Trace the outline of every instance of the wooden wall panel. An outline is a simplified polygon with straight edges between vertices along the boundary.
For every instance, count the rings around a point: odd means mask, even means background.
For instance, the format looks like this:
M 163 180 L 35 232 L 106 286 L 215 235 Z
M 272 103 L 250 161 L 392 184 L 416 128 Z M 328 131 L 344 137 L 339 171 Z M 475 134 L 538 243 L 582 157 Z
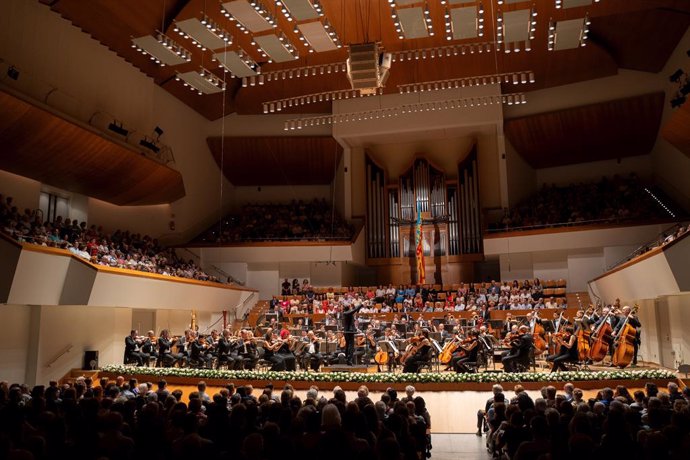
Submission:
M 690 100 L 684 103 L 680 108 L 675 109 L 665 126 L 662 129 L 662 137 L 687 156 L 690 157 Z
M 140 153 L 108 139 L 88 128 L 71 122 L 0 90 L 0 169 L 37 180 L 43 183 L 119 205 L 145 205 L 169 203 L 183 197 L 185 193 L 182 177 L 179 172 L 146 157 Z
M 209 137 L 207 142 L 215 160 L 229 181 L 238 186 L 283 185 L 325 185 L 331 183 L 342 154 L 342 147 L 331 137 L 324 136 L 290 137 L 225 137 L 224 152 L 221 151 L 222 137 Z
M 534 168 L 542 168 L 647 154 L 650 152 L 656 140 L 662 115 L 665 96 L 663 92 L 659 92 L 640 96 L 507 120 L 504 126 L 506 135 L 519 154 Z

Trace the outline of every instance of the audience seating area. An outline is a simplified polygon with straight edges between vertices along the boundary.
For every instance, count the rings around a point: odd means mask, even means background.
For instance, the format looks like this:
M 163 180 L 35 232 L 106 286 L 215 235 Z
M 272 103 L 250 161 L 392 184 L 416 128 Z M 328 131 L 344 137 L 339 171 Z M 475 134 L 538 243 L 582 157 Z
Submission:
M 0 196 L 0 232 L 20 242 L 52 247 L 67 249 L 77 256 L 99 265 L 199 280 L 219 282 L 217 278 L 207 274 L 192 261 L 186 261 L 177 256 L 173 249 L 163 247 L 151 236 L 120 230 L 108 233 L 100 226 L 63 218 L 59 216 L 52 222 L 44 222 L 39 211 L 26 208 L 22 214 L 14 203 L 13 198 Z
M 598 182 L 573 184 L 566 187 L 549 186 L 545 184 L 539 192 L 510 210 L 506 210 L 500 222 L 489 225 L 489 231 L 506 231 L 585 224 L 619 223 L 629 221 L 642 221 L 659 220 L 672 218 L 671 209 L 677 214 L 679 209 L 668 197 L 656 188 L 645 186 L 635 174 L 626 177 L 616 176 L 603 178 Z
M 287 203 L 257 204 L 244 205 L 239 213 L 226 216 L 194 240 L 197 243 L 234 243 L 268 241 L 281 241 L 350 240 L 354 233 L 353 227 L 349 224 L 323 199 L 306 202 L 300 200 Z
M 676 459 L 687 458 L 690 441 L 690 389 L 684 388 L 681 392 L 677 383 L 669 382 L 665 392 L 652 383 L 646 383 L 644 389 L 631 392 L 624 386 L 602 389 L 592 398 L 583 398 L 583 391 L 566 382 L 561 392 L 552 386 L 543 387 L 539 398 L 533 400 L 518 384 L 513 393 L 509 394 L 499 385 L 494 386 L 493 397 L 488 400 L 478 415 L 478 436 L 486 435 L 487 450 L 494 458 L 503 460 L 548 458 L 555 459 Z
M 352 287 L 337 287 L 319 288 L 302 285 L 297 290 L 285 289 L 290 284 L 287 279 L 284 284 L 283 295 L 272 300 L 274 309 L 280 309 L 282 314 L 328 314 L 339 310 L 344 302 L 360 302 L 365 304 L 360 313 L 422 312 L 426 313 L 495 310 L 523 310 L 567 307 L 566 283 L 564 279 L 543 281 L 535 280 L 518 280 L 499 282 L 439 284 L 418 286 L 413 285 Z
M 82 378 L 71 384 L 29 387 L 25 385 L 0 383 L 0 433 L 3 458 L 18 459 L 63 458 L 98 458 L 121 459 L 146 458 L 185 459 L 322 459 L 417 460 L 431 456 L 430 416 L 422 396 L 404 397 L 391 389 L 374 402 L 366 386 L 360 386 L 355 399 L 348 401 L 345 391 L 337 387 L 325 393 L 313 385 L 303 400 L 296 395 L 291 385 L 273 391 L 272 385 L 260 390 L 248 385 L 236 386 L 232 382 L 212 395 L 204 382 L 199 382 L 196 390 L 185 394 L 179 389 L 169 389 L 164 379 L 154 384 L 119 378 L 115 381 L 92 382 L 90 378 Z

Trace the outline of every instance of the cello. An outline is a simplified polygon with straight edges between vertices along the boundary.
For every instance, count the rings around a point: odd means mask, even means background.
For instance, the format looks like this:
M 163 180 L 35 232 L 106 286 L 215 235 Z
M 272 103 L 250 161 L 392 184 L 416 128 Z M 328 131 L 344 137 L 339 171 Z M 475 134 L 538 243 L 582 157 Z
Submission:
M 637 329 L 631 325 L 629 320 L 633 314 L 637 311 L 638 307 L 636 304 L 631 312 L 626 317 L 623 324 L 619 329 L 618 334 L 614 340 L 616 347 L 613 356 L 613 364 L 622 369 L 629 365 L 634 355 L 634 346 L 637 335 Z
M 603 360 L 609 352 L 609 349 L 612 342 L 612 335 L 613 331 L 611 325 L 607 322 L 607 318 L 612 314 L 609 310 L 604 316 L 602 322 L 594 332 L 593 337 L 593 341 L 590 348 L 590 352 L 589 356 L 591 360 L 595 362 Z

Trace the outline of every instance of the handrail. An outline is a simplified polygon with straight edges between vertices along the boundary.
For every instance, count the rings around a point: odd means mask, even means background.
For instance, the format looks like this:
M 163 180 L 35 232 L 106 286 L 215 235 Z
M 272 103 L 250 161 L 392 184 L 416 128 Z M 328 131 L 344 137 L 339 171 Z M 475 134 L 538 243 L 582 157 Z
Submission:
M 72 350 L 73 346 L 73 344 L 69 344 L 58 353 L 56 357 L 54 357 L 51 361 L 46 364 L 46 367 L 52 367 L 53 364 L 64 355 L 68 353 Z
M 656 246 L 663 244 L 663 240 L 669 235 L 671 231 L 674 233 L 682 226 L 683 222 L 676 222 L 673 226 L 666 229 L 659 233 L 653 238 L 649 240 L 613 264 L 607 267 L 605 271 L 608 271 L 652 249 Z
M 510 227 L 494 229 L 488 228 L 486 231 L 487 234 L 494 234 L 511 232 L 516 231 L 522 231 L 543 229 L 550 228 L 569 227 L 609 223 L 622 224 L 628 222 L 640 222 L 640 219 L 630 218 L 628 219 L 612 218 L 606 219 L 599 219 L 569 222 L 563 222 L 543 224 L 527 226 L 514 227 Z M 649 220 L 644 222 L 649 223 Z

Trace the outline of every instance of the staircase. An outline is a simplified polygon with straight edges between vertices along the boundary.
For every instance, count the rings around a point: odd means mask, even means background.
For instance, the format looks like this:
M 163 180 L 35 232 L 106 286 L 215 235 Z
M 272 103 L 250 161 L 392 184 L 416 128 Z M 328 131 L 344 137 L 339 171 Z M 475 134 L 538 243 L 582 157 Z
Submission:
M 588 292 L 572 292 L 566 294 L 566 299 L 568 307 L 572 308 L 581 306 L 585 309 L 590 305 L 591 301 Z
M 255 327 L 257 323 L 259 318 L 267 312 L 269 308 L 269 301 L 265 300 L 260 300 L 255 304 L 249 312 L 247 319 L 247 321 L 250 327 Z

